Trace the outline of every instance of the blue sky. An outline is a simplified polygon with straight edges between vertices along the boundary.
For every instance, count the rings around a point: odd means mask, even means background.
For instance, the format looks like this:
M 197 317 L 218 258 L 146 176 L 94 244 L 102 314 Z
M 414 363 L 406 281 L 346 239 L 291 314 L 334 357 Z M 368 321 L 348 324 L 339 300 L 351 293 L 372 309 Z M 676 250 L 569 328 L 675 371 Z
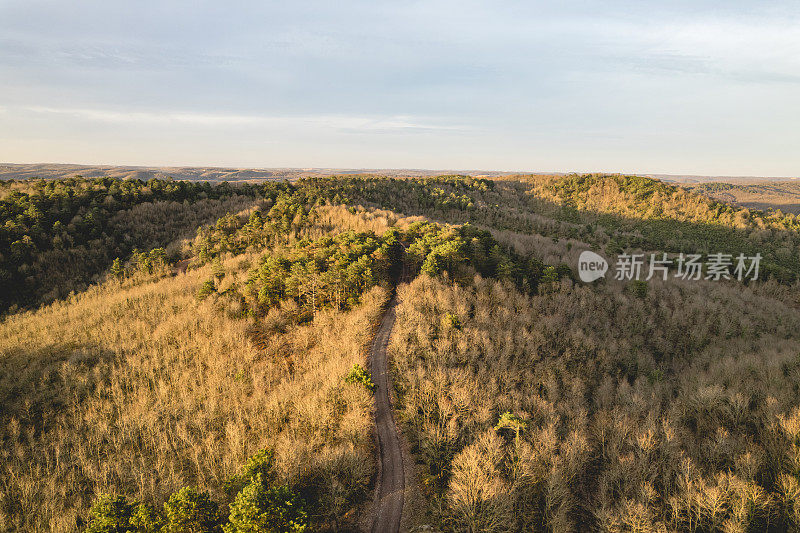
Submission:
M 474 169 L 546 171 L 607 171 L 728 175 L 800 176 L 800 6 L 797 2 L 611 1 L 410 1 L 266 2 L 74 1 L 1 0 L 0 5 L 0 161 L 219 166 Z

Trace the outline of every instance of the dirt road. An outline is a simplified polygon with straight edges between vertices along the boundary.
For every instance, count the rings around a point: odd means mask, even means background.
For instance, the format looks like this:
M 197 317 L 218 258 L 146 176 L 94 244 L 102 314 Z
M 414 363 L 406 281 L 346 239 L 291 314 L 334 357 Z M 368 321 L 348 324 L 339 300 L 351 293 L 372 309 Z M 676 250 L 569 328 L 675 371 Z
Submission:
M 371 369 L 373 380 L 376 385 L 375 393 L 376 411 L 376 429 L 379 451 L 379 474 L 371 533 L 399 533 L 404 500 L 405 480 L 404 475 L 403 454 L 397 428 L 395 424 L 390 397 L 390 384 L 388 372 L 387 347 L 395 319 L 396 298 L 393 298 L 376 334 L 371 349 Z

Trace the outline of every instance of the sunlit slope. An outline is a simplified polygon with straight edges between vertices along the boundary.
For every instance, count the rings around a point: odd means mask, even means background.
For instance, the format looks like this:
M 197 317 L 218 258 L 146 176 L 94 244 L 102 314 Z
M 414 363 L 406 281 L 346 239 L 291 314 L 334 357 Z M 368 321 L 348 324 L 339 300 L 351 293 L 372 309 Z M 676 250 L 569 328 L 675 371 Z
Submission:
M 0 528 L 34 531 L 79 531 L 100 491 L 159 506 L 179 488 L 196 484 L 220 504 L 219 524 L 227 519 L 231 495 L 220 488 L 255 451 L 268 447 L 277 454 L 276 486 L 284 484 L 306 505 L 313 530 L 353 528 L 369 498 L 373 471 L 369 381 L 354 365 L 366 366 L 365 347 L 393 283 L 401 281 L 397 328 L 391 346 L 401 419 L 421 468 L 432 520 L 446 530 L 460 531 L 471 521 L 489 520 L 512 530 L 594 524 L 617 530 L 639 522 L 674 529 L 800 524 L 796 472 L 798 337 L 797 294 L 790 273 L 797 254 L 795 218 L 736 209 L 669 185 L 641 178 L 590 175 L 487 180 L 461 177 L 394 180 L 367 176 L 308 180 L 265 187 L 184 241 L 114 260 L 95 287 L 39 310 L 8 315 L 0 325 L 0 464 Z M 602 282 L 583 286 L 574 280 L 578 253 L 588 247 L 609 255 L 622 250 L 762 253 L 767 283 Z M 129 210 L 185 230 L 199 201 L 182 207 L 177 218 L 146 203 Z M 712 517 L 703 495 L 715 491 L 723 508 Z M 155 232 L 144 241 L 162 242 Z
M 376 177 L 351 177 L 300 180 L 299 185 L 334 202 L 357 203 L 391 209 L 410 215 L 424 215 L 439 221 L 473 224 L 528 235 L 537 235 L 556 240 L 569 239 L 603 249 L 610 254 L 633 250 L 702 253 L 761 254 L 764 275 L 786 282 L 794 281 L 800 268 L 800 222 L 796 216 L 779 213 L 755 211 L 715 201 L 703 195 L 653 179 L 634 176 L 592 174 L 560 176 L 518 176 L 488 180 L 460 176 L 393 180 Z
M 400 303 L 389 355 L 395 363 L 400 422 L 416 459 L 430 512 L 445 531 L 794 531 L 800 526 L 800 388 L 800 313 L 765 294 L 711 283 L 651 283 L 647 291 L 637 292 L 620 285 L 578 286 L 567 280 L 553 290 L 529 297 L 493 280 L 479 280 L 466 288 L 422 276 L 399 290 Z
M 336 487 L 339 506 L 327 506 L 325 513 L 344 513 L 365 488 L 373 469 L 370 434 L 369 395 L 363 388 L 344 385 L 343 377 L 354 363 L 365 364 L 364 346 L 386 294 L 376 287 L 354 311 L 336 314 L 321 312 L 311 324 L 293 328 L 278 321 L 269 335 L 261 335 L 258 348 L 251 340 L 252 321 L 232 317 L 218 309 L 214 297 L 199 302 L 196 293 L 211 272 L 206 268 L 126 288 L 112 282 L 36 312 L 13 316 L 0 325 L 0 433 L 3 442 L 0 478 L 0 525 L 24 531 L 76 531 L 98 492 L 111 492 L 158 504 L 174 490 L 193 483 L 219 496 L 221 483 L 258 449 L 269 446 L 275 449 L 281 479 L 306 490 L 321 502 L 338 478 L 347 482 Z M 225 283 L 236 283 L 235 275 L 229 275 Z

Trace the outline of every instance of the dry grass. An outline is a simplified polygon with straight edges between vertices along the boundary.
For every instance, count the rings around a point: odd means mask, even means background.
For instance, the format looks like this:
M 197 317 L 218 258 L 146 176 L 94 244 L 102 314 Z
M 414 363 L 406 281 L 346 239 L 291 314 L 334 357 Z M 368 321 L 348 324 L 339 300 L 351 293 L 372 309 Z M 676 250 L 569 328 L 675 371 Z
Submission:
M 378 235 L 382 234 L 390 228 L 395 227 L 402 230 L 415 222 L 429 220 L 424 216 L 404 216 L 393 211 L 359 206 L 329 205 L 327 206 L 317 206 L 315 210 L 318 225 L 326 232 L 337 231 L 373 232 Z M 320 236 L 317 234 L 312 237 Z
M 649 282 L 646 296 L 610 280 L 588 288 L 565 280 L 551 292 L 528 297 L 503 284 L 478 278 L 466 287 L 423 276 L 400 288 L 401 303 L 390 347 L 403 425 L 424 474 L 421 483 L 443 528 L 453 531 L 711 531 L 786 530 L 800 527 L 800 316 L 796 287 L 766 284 L 749 287 L 729 284 Z M 224 502 L 220 485 L 250 455 L 264 446 L 275 449 L 280 477 L 313 502 L 317 521 L 337 530 L 354 523 L 354 509 L 365 499 L 374 468 L 369 393 L 342 380 L 354 362 L 365 366 L 366 344 L 388 293 L 377 287 L 351 313 L 320 312 L 308 325 L 294 325 L 292 304 L 273 308 L 260 320 L 242 318 L 243 302 L 223 295 L 226 289 L 245 284 L 248 268 L 258 261 L 253 247 L 248 253 L 168 278 L 137 277 L 122 284 L 109 282 L 46 308 L 9 317 L 0 326 L 0 529 L 27 531 L 75 531 L 97 493 L 112 492 L 159 504 L 173 491 L 190 483 L 202 486 Z M 382 232 L 418 220 L 371 207 L 317 206 L 308 223 L 286 237 L 287 242 L 345 230 Z M 496 229 L 499 240 L 551 262 L 573 263 L 586 243 Z M 541 199 L 523 198 L 485 222 L 500 227 L 538 227 L 546 235 L 569 235 L 577 226 L 527 211 Z M 177 205 L 142 207 L 135 213 L 193 222 L 191 208 Z M 197 289 L 221 268 L 227 273 L 209 298 L 199 303 Z M 520 434 L 494 428 L 505 410 L 526 422 Z M 255 204 L 233 200 L 228 207 L 246 217 Z M 604 244 L 608 235 L 587 228 L 579 235 Z M 524 192 L 543 183 L 502 185 Z M 587 207 L 600 210 L 612 207 L 598 200 Z
M 341 380 L 353 363 L 365 364 L 365 345 L 386 294 L 381 288 L 371 291 L 358 309 L 347 314 L 320 314 L 310 326 L 283 328 L 280 315 L 268 317 L 276 327 L 265 332 L 261 349 L 252 344 L 248 320 L 231 318 L 221 300 L 211 298 L 199 304 L 194 294 L 211 272 L 206 268 L 154 282 L 123 287 L 111 282 L 38 311 L 11 316 L 0 327 L 0 441 L 0 528 L 23 531 L 75 531 L 96 493 L 113 492 L 157 503 L 185 484 L 197 484 L 219 495 L 221 483 L 251 454 L 265 446 L 275 447 L 281 477 L 292 483 L 314 487 L 331 520 L 340 520 L 373 474 L 370 397 L 364 390 Z M 230 274 L 223 283 L 242 281 Z
M 403 426 L 426 473 L 423 480 L 443 527 L 453 531 L 587 531 L 709 531 L 784 530 L 797 527 L 800 405 L 800 312 L 757 291 L 725 285 L 651 284 L 647 298 L 636 298 L 614 284 L 574 288 L 568 281 L 554 293 L 529 298 L 499 283 L 477 279 L 474 287 L 458 287 L 423 277 L 401 289 L 397 323 L 390 347 L 396 368 Z M 495 432 L 494 425 L 505 410 L 519 415 L 528 423 L 517 442 L 511 432 Z M 440 317 L 455 313 L 462 325 L 458 329 Z

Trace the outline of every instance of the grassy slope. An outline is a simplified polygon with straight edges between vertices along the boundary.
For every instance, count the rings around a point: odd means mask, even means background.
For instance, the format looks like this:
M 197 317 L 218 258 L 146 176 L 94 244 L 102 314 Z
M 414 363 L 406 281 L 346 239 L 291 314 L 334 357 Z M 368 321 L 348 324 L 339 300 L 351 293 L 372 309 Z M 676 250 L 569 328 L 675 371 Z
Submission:
M 477 290 L 417 279 L 405 292 L 393 346 L 400 370 L 403 410 L 418 458 L 427 466 L 436 514 L 452 529 L 460 529 L 470 503 L 485 501 L 500 525 L 506 520 L 566 527 L 588 520 L 611 525 L 613 516 L 684 528 L 685 522 L 668 523 L 672 502 L 693 502 L 700 487 L 720 485 L 716 475 L 731 469 L 747 487 L 765 490 L 770 515 L 788 521 L 793 503 L 780 493 L 781 474 L 791 473 L 793 448 L 777 417 L 797 405 L 797 311 L 781 302 L 796 300 L 796 290 L 739 287 L 651 287 L 647 298 L 635 298 L 618 285 L 574 289 L 566 285 L 554 294 L 525 297 L 508 288 L 479 281 Z M 196 291 L 213 270 L 205 267 L 176 277 L 119 288 L 113 282 L 35 312 L 9 317 L 0 328 L 0 424 L 4 470 L 0 472 L 0 525 L 34 531 L 73 531 L 97 491 L 114 491 L 158 503 L 174 489 L 194 482 L 219 494 L 220 483 L 251 453 L 267 444 L 276 448 L 282 477 L 320 504 L 321 521 L 352 518 L 351 502 L 360 501 L 372 471 L 367 396 L 360 388 L 342 385 L 341 378 L 355 361 L 364 364 L 362 349 L 385 295 L 378 290 L 353 312 L 320 315 L 311 325 L 293 328 L 279 312 L 266 317 L 254 346 L 248 320 L 234 319 L 221 300 L 196 301 Z M 780 248 L 793 249 L 795 236 L 772 220 L 736 219 L 743 212 L 720 210 L 704 199 L 682 192 L 643 199 L 618 180 L 589 179 L 589 185 L 541 177 L 498 181 L 493 185 L 455 180 L 333 183 L 323 179 L 324 185 L 354 203 L 373 204 L 451 222 L 471 222 L 496 228 L 504 240 L 549 261 L 574 259 L 579 247 L 634 244 L 651 249 L 704 245 L 710 220 L 718 244 L 765 241 L 778 262 Z M 401 217 L 388 211 L 353 217 L 341 208 L 325 207 L 303 237 L 344 228 L 380 231 Z M 491 431 L 501 410 L 516 411 L 531 424 L 523 436 L 528 482 L 510 477 L 508 439 Z M 224 286 L 246 280 L 238 259 L 227 259 Z M 676 478 L 683 456 L 698 464 L 691 477 L 695 492 Z M 454 312 L 464 328 L 453 330 L 440 320 L 443 313 Z M 681 516 L 707 512 L 698 501 L 676 511 Z M 655 439 L 645 455 L 636 450 L 641 439 Z M 673 239 L 675 222 L 687 232 Z M 654 484 L 658 497 L 642 499 Z
M 529 298 L 493 281 L 480 281 L 473 287 L 462 288 L 420 277 L 401 290 L 396 331 L 389 349 L 395 362 L 402 424 L 423 467 L 423 479 L 435 514 L 447 530 L 516 531 L 542 530 L 671 531 L 714 531 L 724 523 L 732 531 L 796 528 L 800 501 L 796 493 L 798 460 L 796 408 L 800 402 L 800 333 L 800 312 L 769 297 L 738 288 L 707 285 L 652 284 L 644 299 L 627 293 L 621 286 L 574 287 L 567 281 L 555 292 Z M 516 443 L 513 432 L 493 430 L 504 411 L 515 413 L 527 424 Z M 459 328 L 442 318 L 450 313 L 458 318 Z
M 361 388 L 343 385 L 342 378 L 353 363 L 365 364 L 364 345 L 386 295 L 377 288 L 357 310 L 342 315 L 322 314 L 311 325 L 272 334 L 261 348 L 253 345 L 248 334 L 249 323 L 218 312 L 212 298 L 199 304 L 194 294 L 210 272 L 204 269 L 132 287 L 117 287 L 113 282 L 32 313 L 19 314 L 6 320 L 0 330 L 0 376 L 2 463 L 0 498 L 0 525 L 27 531 L 74 531 L 93 497 L 104 490 L 160 503 L 171 491 L 187 484 L 197 484 L 219 495 L 220 483 L 261 446 L 275 446 L 282 476 L 292 484 L 309 484 L 314 476 L 345 485 L 325 487 L 324 481 L 315 497 L 335 499 L 336 491 L 363 490 L 372 473 L 369 395 Z

